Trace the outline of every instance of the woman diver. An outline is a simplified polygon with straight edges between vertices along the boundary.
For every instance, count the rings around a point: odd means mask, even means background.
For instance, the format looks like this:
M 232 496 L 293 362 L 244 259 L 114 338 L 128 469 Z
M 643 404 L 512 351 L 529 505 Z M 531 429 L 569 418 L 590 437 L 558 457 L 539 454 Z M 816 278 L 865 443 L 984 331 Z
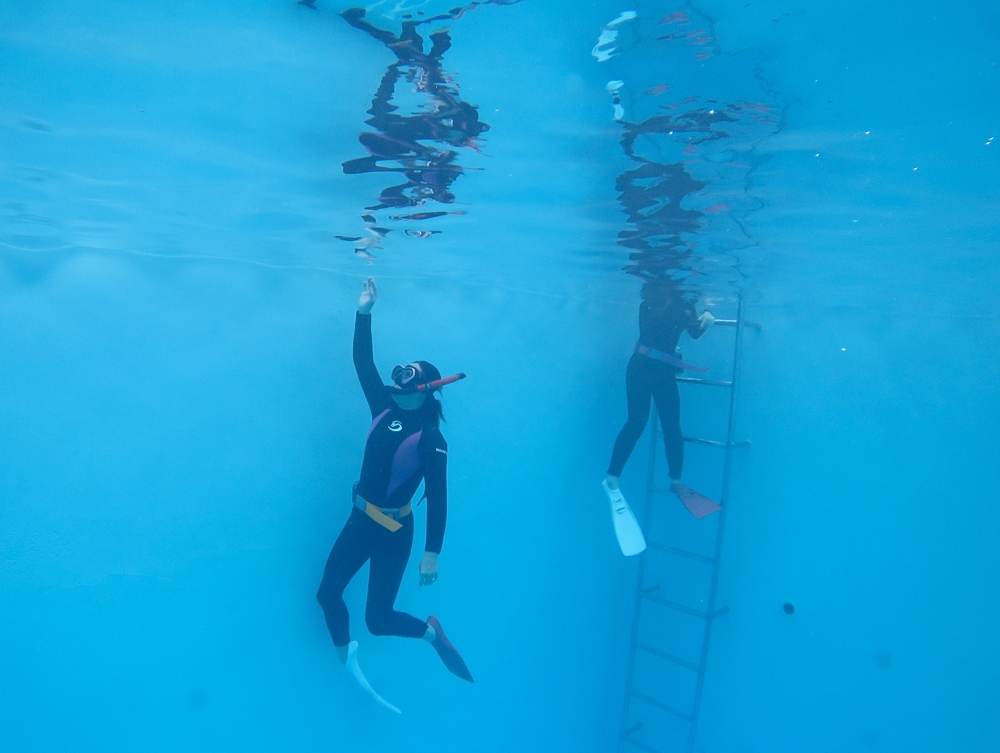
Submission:
M 643 551 L 645 544 L 620 491 L 619 480 L 623 469 L 647 423 L 651 401 L 655 403 L 660 419 L 670 480 L 669 489 L 678 496 L 692 514 L 699 518 L 721 509 L 716 502 L 681 483 L 684 454 L 684 442 L 680 424 L 680 398 L 676 377 L 685 370 L 703 372 L 707 370 L 685 362 L 676 351 L 682 333 L 686 331 L 693 339 L 700 338 L 716 320 L 708 310 L 699 315 L 675 281 L 653 279 L 643 285 L 639 316 L 640 336 L 628 365 L 626 375 L 628 417 L 615 442 L 603 487 L 612 505 L 613 518 L 623 551 L 628 555 Z
M 372 691 L 357 666 L 357 642 L 350 639 L 348 610 L 342 596 L 347 585 L 365 562 L 371 560 L 365 620 L 371 634 L 421 638 L 432 645 L 450 672 L 471 683 L 473 679 L 461 656 L 447 638 L 436 616 L 425 621 L 393 608 L 411 550 L 414 530 L 411 499 L 423 479 L 427 504 L 427 528 L 425 552 L 419 566 L 420 586 L 432 585 L 438 578 L 438 559 L 445 531 L 447 502 L 446 475 L 447 445 L 438 427 L 443 414 L 440 401 L 432 395 L 441 387 L 465 377 L 461 373 L 442 379 L 439 370 L 424 360 L 393 368 L 391 386 L 384 385 L 374 364 L 370 312 L 378 297 L 374 279 L 369 277 L 363 287 L 357 310 L 353 346 L 353 362 L 373 419 L 368 433 L 359 480 L 354 486 L 352 510 L 329 555 L 317 596 L 340 660 L 375 699 L 398 712 Z

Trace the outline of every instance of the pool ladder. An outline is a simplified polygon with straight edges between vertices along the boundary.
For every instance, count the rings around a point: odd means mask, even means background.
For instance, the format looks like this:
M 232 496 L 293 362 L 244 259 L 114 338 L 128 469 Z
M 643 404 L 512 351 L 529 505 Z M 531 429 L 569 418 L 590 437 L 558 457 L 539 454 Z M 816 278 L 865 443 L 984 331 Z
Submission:
M 656 484 L 657 449 L 662 435 L 654 409 L 651 430 L 643 527 L 648 549 L 640 555 L 626 682 L 626 689 L 618 751 L 622 753 L 637 749 L 653 753 L 694 752 L 714 621 L 729 612 L 729 606 L 717 606 L 719 574 L 729 496 L 733 455 L 737 449 L 750 446 L 749 440 L 736 441 L 734 436 L 737 390 L 744 328 L 760 329 L 760 324 L 743 320 L 743 305 L 740 299 L 735 320 L 715 320 L 715 325 L 732 327 L 734 331 L 732 375 L 728 381 L 683 377 L 676 378 L 680 384 L 720 388 L 730 391 L 726 441 L 685 437 L 685 442 L 724 450 L 724 458 L 719 512 L 699 522 L 707 525 L 714 518 L 716 529 L 711 553 L 707 554 L 651 541 L 649 537 L 653 504 L 673 493 Z M 708 591 L 703 608 L 666 599 L 659 595 L 661 585 L 647 582 L 647 560 L 651 551 L 671 557 L 682 558 L 710 569 Z M 686 656 L 666 645 L 652 645 L 652 641 L 639 639 L 648 603 L 701 622 L 700 649 Z M 695 676 L 689 707 L 679 707 L 636 688 L 636 669 L 644 662 L 653 661 L 652 656 Z M 657 731 L 665 729 L 662 719 L 655 719 L 657 715 L 669 717 L 672 741 L 657 739 Z M 661 643 L 668 644 L 672 635 L 661 635 Z

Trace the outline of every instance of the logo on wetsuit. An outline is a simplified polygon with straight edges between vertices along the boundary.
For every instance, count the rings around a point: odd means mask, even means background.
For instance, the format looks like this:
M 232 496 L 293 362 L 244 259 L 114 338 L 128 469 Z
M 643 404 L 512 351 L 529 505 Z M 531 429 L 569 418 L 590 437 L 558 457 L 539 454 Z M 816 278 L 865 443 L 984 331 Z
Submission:
M 400 421 L 394 420 L 388 425 L 389 431 L 397 432 L 401 431 L 403 427 Z

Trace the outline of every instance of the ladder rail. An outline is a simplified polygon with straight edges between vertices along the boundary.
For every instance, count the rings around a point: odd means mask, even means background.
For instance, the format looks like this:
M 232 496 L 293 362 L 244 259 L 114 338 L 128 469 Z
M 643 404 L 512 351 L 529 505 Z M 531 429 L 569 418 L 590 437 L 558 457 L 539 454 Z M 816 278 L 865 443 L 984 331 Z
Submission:
M 735 322 L 735 338 L 731 382 L 733 386 L 730 395 L 722 486 L 719 503 L 721 507 L 717 524 L 713 566 L 706 612 L 710 615 L 715 614 L 721 566 L 721 560 L 730 489 L 733 458 L 736 411 L 737 389 L 742 351 L 743 317 L 743 302 L 741 296 L 737 302 L 737 314 Z M 715 619 L 708 619 L 705 623 L 697 678 L 686 749 L 687 753 L 694 753 L 699 722 L 713 626 Z

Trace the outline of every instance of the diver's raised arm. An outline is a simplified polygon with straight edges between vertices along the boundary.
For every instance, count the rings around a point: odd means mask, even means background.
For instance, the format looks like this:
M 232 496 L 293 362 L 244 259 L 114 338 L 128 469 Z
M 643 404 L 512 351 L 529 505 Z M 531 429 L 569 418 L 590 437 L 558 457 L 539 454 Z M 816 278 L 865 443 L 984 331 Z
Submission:
M 360 383 L 373 417 L 387 408 L 389 399 L 385 394 L 384 385 L 374 364 L 370 312 L 377 299 L 377 291 L 373 277 L 369 277 L 365 282 L 359 301 L 356 317 L 353 347 L 353 360 Z

